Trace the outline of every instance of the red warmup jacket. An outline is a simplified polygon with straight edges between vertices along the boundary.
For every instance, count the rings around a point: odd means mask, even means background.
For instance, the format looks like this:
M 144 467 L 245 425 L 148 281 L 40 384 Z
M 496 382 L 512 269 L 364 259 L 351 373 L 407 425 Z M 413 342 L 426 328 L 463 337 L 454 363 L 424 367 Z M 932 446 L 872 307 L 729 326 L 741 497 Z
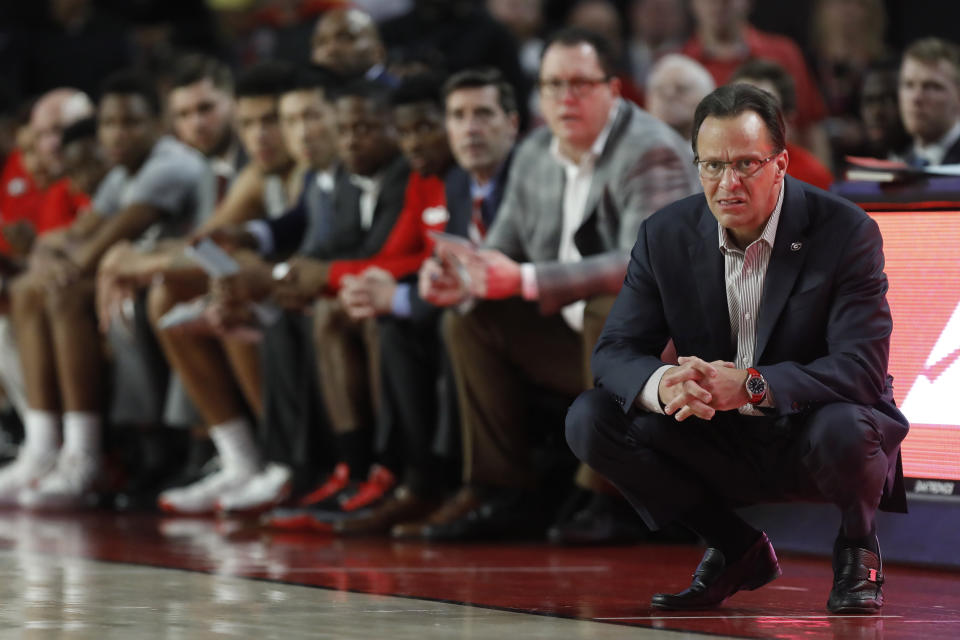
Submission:
M 15 149 L 9 155 L 0 174 L 0 224 L 7 225 L 23 220 L 33 220 L 44 194 L 38 190 L 32 178 L 23 165 L 21 152 Z M 0 253 L 9 253 L 10 246 L 0 233 Z
M 369 258 L 349 260 L 338 260 L 331 263 L 328 287 L 332 293 L 338 291 L 344 276 L 360 274 L 368 268 L 374 266 L 387 270 L 397 279 L 418 271 L 423 261 L 433 253 L 434 240 L 428 235 L 429 230 L 443 231 L 449 219 L 449 213 L 446 206 L 444 181 L 439 177 L 422 175 L 413 171 L 409 178 L 405 193 L 403 208 L 390 234 L 378 253 Z

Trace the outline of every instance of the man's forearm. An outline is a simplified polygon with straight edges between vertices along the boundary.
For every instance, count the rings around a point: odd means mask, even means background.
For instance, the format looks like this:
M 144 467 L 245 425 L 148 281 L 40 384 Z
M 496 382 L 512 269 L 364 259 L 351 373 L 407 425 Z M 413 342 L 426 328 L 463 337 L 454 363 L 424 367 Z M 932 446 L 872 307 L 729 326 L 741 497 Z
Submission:
M 540 303 L 541 312 L 545 314 L 554 313 L 567 304 L 599 295 L 609 294 L 614 296 L 621 288 L 629 259 L 629 254 L 625 251 L 615 250 L 587 257 L 578 262 L 565 263 L 555 262 L 535 264 L 537 298 Z
M 122 212 L 103 221 L 95 230 L 88 239 L 80 242 L 79 246 L 69 251 L 70 259 L 81 272 L 90 273 L 94 271 L 104 253 L 119 240 L 136 238 L 156 220 L 160 214 L 156 209 L 145 205 L 132 205 Z

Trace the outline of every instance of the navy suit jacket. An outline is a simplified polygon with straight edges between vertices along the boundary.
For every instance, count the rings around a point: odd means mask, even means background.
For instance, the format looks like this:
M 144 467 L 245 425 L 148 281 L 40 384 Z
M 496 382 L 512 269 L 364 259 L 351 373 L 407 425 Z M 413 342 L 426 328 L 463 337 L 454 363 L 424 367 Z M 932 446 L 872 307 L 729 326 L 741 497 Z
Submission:
M 885 295 L 888 287 L 883 268 L 882 239 L 877 224 L 854 204 L 787 176 L 783 206 L 760 305 L 754 366 L 765 376 L 777 406 L 770 413 L 791 419 L 824 404 L 842 402 L 872 407 L 886 439 L 885 451 L 892 461 L 882 509 L 906 510 L 898 448 L 909 424 L 893 403 L 892 380 L 887 371 L 892 320 Z M 718 225 L 701 193 L 662 209 L 642 223 L 623 285 L 593 354 L 592 365 L 597 385 L 609 391 L 627 413 L 652 372 L 664 364 L 658 357 L 671 337 L 680 355 L 695 355 L 708 361 L 736 359 L 726 297 L 723 255 L 718 247 Z
M 371 227 L 365 230 L 361 225 L 361 216 L 359 203 L 361 192 L 350 180 L 350 175 L 342 165 L 337 166 L 334 176 L 334 187 L 330 202 L 325 206 L 332 206 L 332 211 L 310 211 L 311 206 L 317 206 L 317 201 L 309 197 L 311 191 L 307 188 L 296 206 L 277 218 L 266 221 L 273 235 L 276 255 L 282 257 L 302 250 L 306 234 L 310 229 L 312 215 L 329 216 L 328 224 L 323 238 L 314 238 L 309 257 L 325 260 L 366 258 L 376 253 L 387 239 L 403 207 L 405 190 L 410 171 L 409 163 L 399 154 L 382 168 L 382 180 Z
M 471 191 L 469 174 L 459 166 L 453 166 L 444 177 L 446 202 L 450 217 L 445 228 L 445 232 L 467 238 L 473 212 L 473 200 Z M 513 155 L 512 151 L 502 164 L 494 179 L 494 186 L 484 204 L 485 210 L 491 213 L 490 224 L 495 219 L 502 200 Z M 436 316 L 441 310 L 421 298 L 417 286 L 417 274 L 413 274 L 406 280 L 412 284 L 410 291 L 411 317 L 415 322 L 422 322 Z

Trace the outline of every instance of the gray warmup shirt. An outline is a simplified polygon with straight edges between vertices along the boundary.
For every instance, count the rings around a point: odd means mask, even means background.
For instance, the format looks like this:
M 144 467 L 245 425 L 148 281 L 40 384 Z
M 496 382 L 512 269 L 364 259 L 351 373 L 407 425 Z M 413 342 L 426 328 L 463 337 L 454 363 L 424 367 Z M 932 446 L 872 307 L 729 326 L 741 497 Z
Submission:
M 131 204 L 147 204 L 162 211 L 162 217 L 141 234 L 136 243 L 143 248 L 150 248 L 160 239 L 183 236 L 211 215 L 216 201 L 216 180 L 208 163 L 202 154 L 169 136 L 164 136 L 159 139 L 138 171 L 133 176 L 122 166 L 115 167 L 108 173 L 95 194 L 92 209 L 104 217 L 115 215 Z

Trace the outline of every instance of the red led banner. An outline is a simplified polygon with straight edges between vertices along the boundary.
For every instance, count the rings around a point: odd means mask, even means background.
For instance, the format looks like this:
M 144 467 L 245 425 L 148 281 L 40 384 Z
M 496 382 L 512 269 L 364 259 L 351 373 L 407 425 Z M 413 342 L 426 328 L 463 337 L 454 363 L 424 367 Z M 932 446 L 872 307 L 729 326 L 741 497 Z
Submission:
M 870 214 L 878 223 L 883 234 L 886 262 L 885 270 L 890 283 L 888 298 L 894 321 L 889 370 L 894 377 L 895 399 L 911 423 L 911 430 L 902 447 L 905 476 L 912 478 L 960 481 L 960 212 L 914 212 L 874 212 Z M 953 483 L 917 482 L 915 490 L 927 493 L 953 493 Z

